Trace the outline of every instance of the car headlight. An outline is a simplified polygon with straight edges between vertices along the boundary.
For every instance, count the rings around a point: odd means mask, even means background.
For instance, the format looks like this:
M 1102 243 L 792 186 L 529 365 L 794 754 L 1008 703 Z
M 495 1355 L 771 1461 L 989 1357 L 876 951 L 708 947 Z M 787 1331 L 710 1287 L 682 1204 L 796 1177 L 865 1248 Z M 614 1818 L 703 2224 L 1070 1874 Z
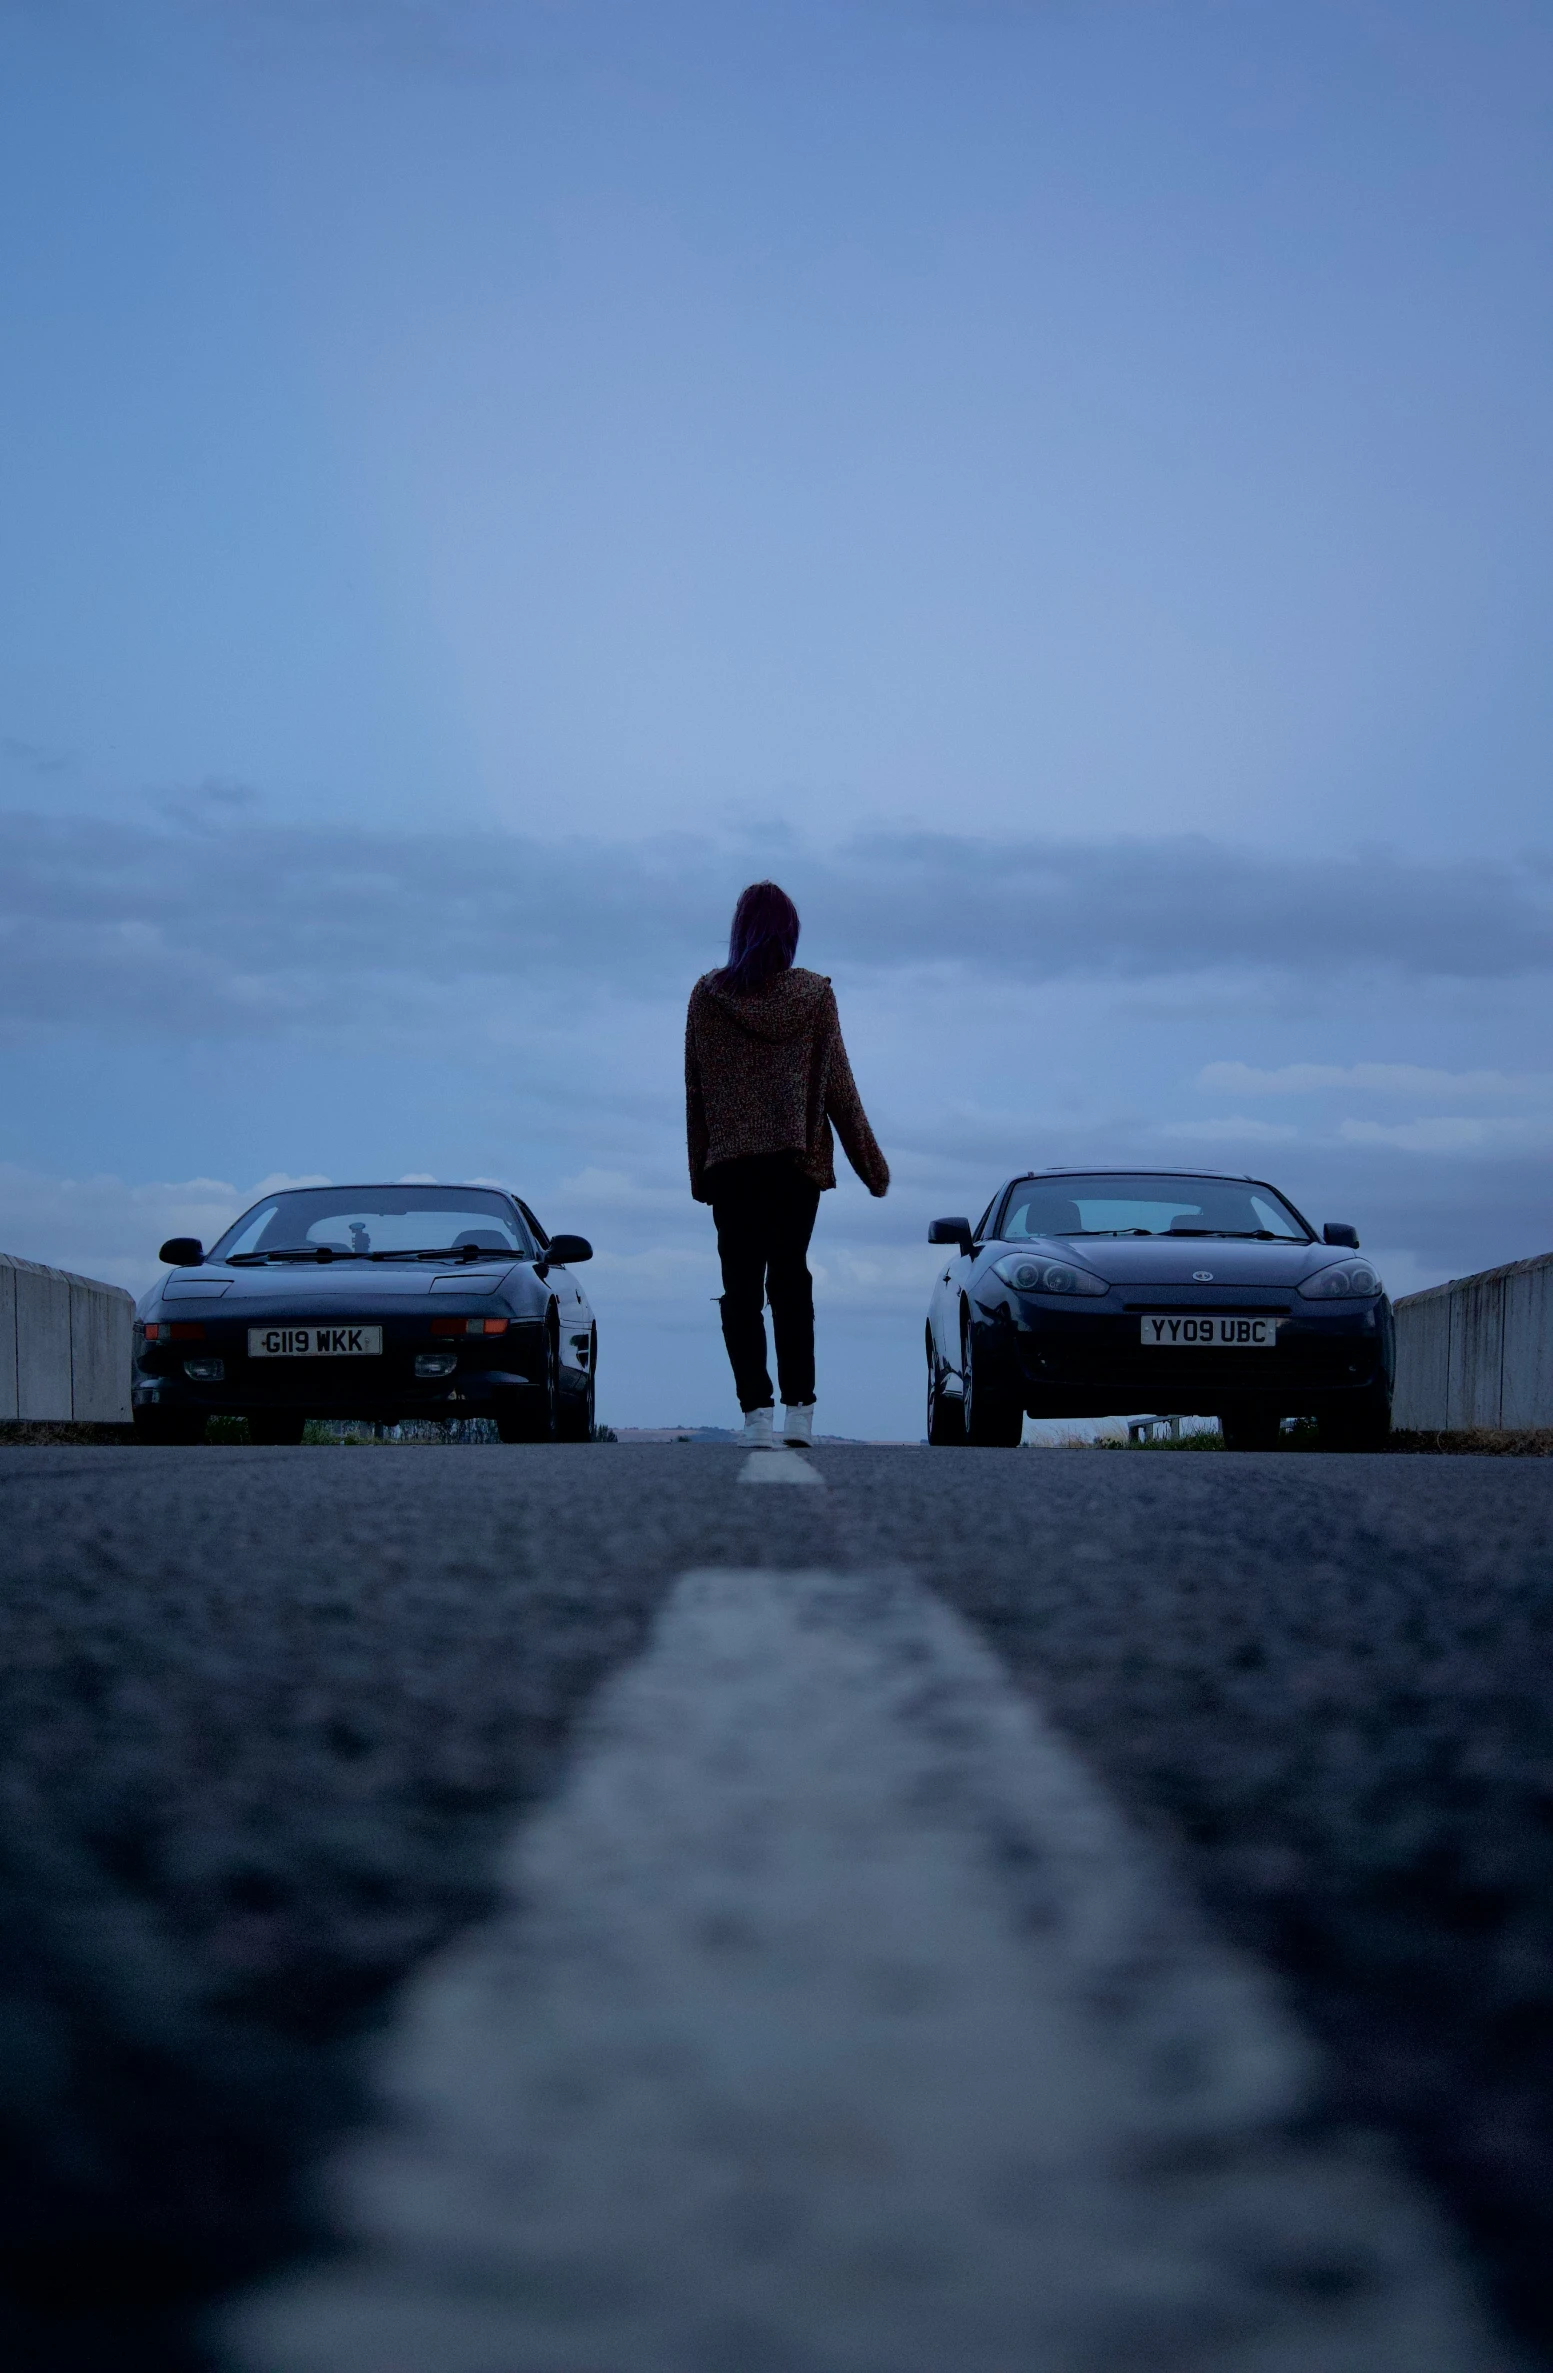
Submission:
M 1033 1255 L 1012 1254 L 992 1263 L 993 1273 L 1017 1291 L 1069 1296 L 1104 1296 L 1110 1290 L 1106 1282 L 1094 1274 L 1071 1263 Z
M 1349 1298 L 1372 1297 L 1382 1292 L 1381 1280 L 1373 1268 L 1365 1261 L 1350 1261 L 1324 1268 L 1300 1285 L 1299 1292 L 1304 1298 Z

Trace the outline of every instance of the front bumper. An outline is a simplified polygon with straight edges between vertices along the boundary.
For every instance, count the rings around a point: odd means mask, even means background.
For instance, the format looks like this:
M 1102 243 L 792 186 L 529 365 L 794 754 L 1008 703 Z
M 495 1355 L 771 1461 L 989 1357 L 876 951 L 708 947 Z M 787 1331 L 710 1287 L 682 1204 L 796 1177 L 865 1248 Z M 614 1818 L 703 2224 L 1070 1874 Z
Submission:
M 1187 1415 L 1216 1415 L 1231 1406 L 1275 1410 L 1284 1415 L 1316 1414 L 1338 1401 L 1391 1388 L 1393 1359 L 1390 1308 L 1384 1301 L 1327 1310 L 1280 1295 L 1261 1302 L 1241 1293 L 1213 1305 L 1198 1297 L 1137 1296 L 1079 1309 L 1011 1295 L 1002 1305 L 979 1310 L 975 1324 L 975 1357 L 1036 1418 L 1082 1418 L 1160 1409 Z M 1276 1317 L 1276 1345 L 1256 1350 L 1143 1347 L 1141 1319 L 1164 1311 Z

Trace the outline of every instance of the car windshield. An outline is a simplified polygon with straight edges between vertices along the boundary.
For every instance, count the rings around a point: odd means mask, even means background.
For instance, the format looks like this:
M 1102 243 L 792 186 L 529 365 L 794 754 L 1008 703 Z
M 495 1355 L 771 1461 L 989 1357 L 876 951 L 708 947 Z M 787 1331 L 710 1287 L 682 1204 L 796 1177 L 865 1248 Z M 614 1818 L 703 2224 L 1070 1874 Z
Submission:
M 467 1257 L 531 1257 L 537 1249 L 512 1203 L 501 1192 L 475 1189 L 412 1186 L 381 1188 L 325 1188 L 289 1191 L 266 1198 L 238 1220 L 206 1257 L 212 1260 L 261 1260 L 285 1254 L 386 1259 L 420 1253 L 458 1252 Z
M 1252 1181 L 1157 1174 L 1064 1175 L 1020 1180 L 1011 1190 L 999 1239 L 1016 1241 L 1036 1237 L 1200 1235 L 1309 1242 L 1309 1233 L 1290 1206 L 1271 1187 Z

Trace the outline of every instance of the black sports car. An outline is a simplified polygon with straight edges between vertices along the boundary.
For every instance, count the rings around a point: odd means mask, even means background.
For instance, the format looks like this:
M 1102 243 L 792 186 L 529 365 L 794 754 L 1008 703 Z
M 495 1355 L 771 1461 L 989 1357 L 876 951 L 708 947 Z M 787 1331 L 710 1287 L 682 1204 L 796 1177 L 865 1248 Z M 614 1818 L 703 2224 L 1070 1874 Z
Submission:
M 1391 1306 L 1352 1225 L 1331 1222 L 1319 1234 L 1275 1188 L 1247 1176 L 1050 1170 L 1014 1178 L 1000 1189 L 975 1229 L 960 1217 L 934 1221 L 929 1241 L 954 1248 L 934 1286 L 927 1328 L 928 1434 L 932 1444 L 1016 1445 L 1025 1413 L 1037 1418 L 1088 1418 L 1148 1410 L 1217 1416 L 1229 1449 L 1271 1448 L 1283 1416 L 1314 1415 L 1324 1442 L 1344 1448 L 1378 1447 L 1388 1435 L 1395 1349 Z
M 241 1217 L 207 1254 L 195 1238 L 171 1238 L 159 1254 L 172 1268 L 136 1309 L 132 1404 L 136 1432 L 151 1442 L 197 1442 L 212 1414 L 242 1415 L 258 1443 L 296 1443 L 307 1418 L 493 1418 L 503 1441 L 588 1440 L 593 1428 L 597 1332 L 592 1311 L 569 1269 L 593 1256 L 586 1239 L 547 1235 L 525 1203 L 494 1187 L 402 1185 L 303 1188 L 269 1194 Z

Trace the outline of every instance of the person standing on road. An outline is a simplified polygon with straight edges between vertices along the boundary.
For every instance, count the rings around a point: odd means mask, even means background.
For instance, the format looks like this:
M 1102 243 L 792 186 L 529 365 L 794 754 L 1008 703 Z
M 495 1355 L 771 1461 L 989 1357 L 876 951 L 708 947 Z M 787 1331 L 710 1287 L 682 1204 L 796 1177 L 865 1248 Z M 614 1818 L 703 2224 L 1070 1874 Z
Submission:
M 842 1039 L 835 997 L 828 977 L 793 965 L 800 928 L 796 907 L 775 882 L 747 886 L 734 909 L 727 965 L 700 978 L 690 996 L 686 1035 L 687 1134 L 692 1195 L 712 1207 L 723 1280 L 722 1325 L 749 1445 L 772 1448 L 777 1437 L 762 1304 L 769 1299 L 783 1404 L 781 1440 L 796 1447 L 812 1440 L 815 1375 L 812 1284 L 806 1256 L 822 1190 L 835 1187 L 832 1122 L 854 1170 L 876 1198 L 888 1192 L 889 1169 L 862 1108 Z

